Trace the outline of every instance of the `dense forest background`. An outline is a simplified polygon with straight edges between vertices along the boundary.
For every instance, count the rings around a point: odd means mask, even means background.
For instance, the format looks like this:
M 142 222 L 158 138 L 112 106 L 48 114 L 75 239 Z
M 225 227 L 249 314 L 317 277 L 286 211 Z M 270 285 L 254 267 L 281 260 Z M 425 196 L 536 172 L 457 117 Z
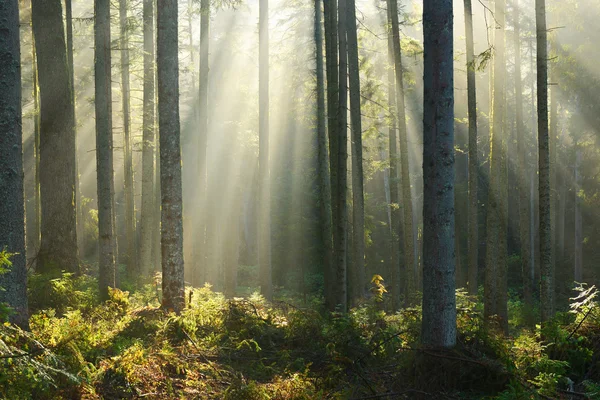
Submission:
M 402 2 L 395 0 L 94 0 L 10 0 L 0 2 L 0 319 L 0 397 L 9 399 L 80 398 L 374 399 L 379 398 L 600 398 L 600 310 L 597 300 L 600 229 L 600 100 L 598 0 L 485 0 Z

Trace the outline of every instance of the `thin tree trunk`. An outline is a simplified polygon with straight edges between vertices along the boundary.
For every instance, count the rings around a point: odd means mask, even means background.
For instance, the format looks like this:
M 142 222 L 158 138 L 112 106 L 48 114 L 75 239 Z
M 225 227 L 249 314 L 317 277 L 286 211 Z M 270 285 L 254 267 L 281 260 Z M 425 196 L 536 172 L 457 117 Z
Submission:
M 554 283 L 552 253 L 552 246 L 551 195 L 550 152 L 548 114 L 548 63 L 545 0 L 535 0 L 536 12 L 537 67 L 538 140 L 539 152 L 539 220 L 541 292 L 540 296 L 541 306 L 541 316 L 542 324 L 546 322 L 554 315 Z
M 33 236 L 33 243 L 35 251 L 35 254 L 30 254 L 29 257 L 37 257 L 40 246 L 40 227 L 41 215 L 40 192 L 40 167 L 40 113 L 39 94 L 38 75 L 37 60 L 35 48 L 35 41 L 32 29 L 32 58 L 33 62 L 32 69 L 33 94 L 34 110 L 33 120 L 34 124 L 34 143 L 35 165 L 34 188 L 34 207 L 35 211 L 34 222 L 32 232 L 27 232 L 27 235 Z
M 99 283 L 100 295 L 102 299 L 108 299 L 108 287 L 115 287 L 115 262 L 116 254 L 114 246 L 114 204 L 112 186 L 113 188 L 113 157 L 112 116 L 111 65 L 110 8 L 110 0 L 95 0 L 95 102 L 96 124 L 96 149 L 99 245 Z
M 198 167 L 198 201 L 202 207 L 206 207 L 207 203 L 207 166 L 206 161 L 208 134 L 208 104 L 209 82 L 209 72 L 210 68 L 209 61 L 210 29 L 210 0 L 201 0 L 200 42 L 199 63 L 199 106 Z M 210 252 L 214 253 L 215 249 L 209 247 L 207 233 L 207 217 L 205 213 L 200 213 L 197 229 L 196 250 L 196 255 L 193 261 L 197 264 L 192 268 L 199 269 L 200 278 L 198 283 L 203 284 L 206 280 L 216 285 L 216 280 L 215 265 L 208 265 L 206 253 Z
M 84 223 L 85 219 L 81 202 L 82 199 L 80 187 L 79 166 L 79 142 L 77 136 L 76 103 L 76 96 L 74 75 L 74 59 L 73 28 L 72 0 L 65 0 L 66 39 L 67 62 L 70 76 L 71 94 L 71 100 L 73 108 L 73 116 L 74 120 L 73 124 L 75 133 L 75 187 L 76 223 L 76 232 L 79 249 L 85 249 L 84 234 Z
M 324 282 L 325 288 L 329 288 L 333 283 L 331 274 L 333 261 L 332 246 L 332 231 L 331 188 L 329 172 L 329 159 L 327 141 L 326 121 L 325 98 L 325 83 L 323 67 L 323 46 L 322 13 L 321 8 L 322 0 L 315 0 L 315 25 L 314 29 L 316 52 L 317 103 L 317 128 L 318 174 L 319 196 L 319 210 L 322 240 Z
M 127 0 L 119 0 L 120 37 L 121 59 L 121 85 L 122 103 L 124 135 L 123 139 L 124 165 L 124 184 L 125 206 L 125 219 L 127 250 L 127 272 L 130 278 L 136 277 L 138 273 L 137 256 L 137 252 L 135 242 L 135 217 L 134 194 L 134 182 L 130 127 L 131 123 L 130 110 L 130 92 L 129 59 L 129 42 L 127 8 Z
M 355 0 L 347 0 L 347 27 L 348 51 L 349 82 L 350 96 L 351 129 L 352 135 L 351 143 L 352 155 L 352 174 L 353 218 L 353 263 L 352 270 L 349 276 L 349 299 L 354 302 L 365 294 L 366 285 L 365 256 L 365 235 L 364 226 L 365 222 L 363 165 L 362 142 L 361 102 L 358 45 Z
M 28 327 L 27 277 L 26 264 L 24 190 L 24 178 L 22 152 L 21 77 L 20 73 L 19 6 L 17 0 L 0 1 L 0 31 L 2 35 L 0 42 L 0 109 L 0 168 L 2 174 L 0 181 L 0 250 L 12 254 L 10 258 L 11 266 L 8 272 L 0 275 L 0 302 L 8 304 L 15 312 L 10 317 L 10 321 L 24 328 Z
M 140 230 L 140 257 L 141 271 L 146 275 L 157 268 L 152 257 L 155 210 L 154 203 L 155 198 L 154 191 L 154 162 L 155 122 L 155 91 L 154 84 L 155 80 L 154 57 L 154 13 L 153 0 L 144 0 L 143 7 L 144 53 L 143 105 L 143 139 L 142 162 L 142 196 Z
M 338 165 L 337 190 L 338 198 L 333 201 L 337 201 L 338 224 L 334 226 L 334 240 L 335 282 L 334 289 L 336 304 L 340 312 L 346 312 L 347 308 L 347 253 L 348 231 L 348 213 L 347 206 L 348 188 L 347 184 L 348 178 L 347 159 L 348 147 L 347 120 L 348 98 L 348 61 L 346 27 L 347 16 L 346 5 L 347 0 L 338 0 L 338 23 L 339 53 L 339 106 L 337 117 L 339 139 L 336 156 Z
M 337 228 L 339 224 L 339 215 L 338 206 L 339 202 L 338 185 L 339 170 L 338 165 L 338 149 L 340 141 L 339 127 L 337 122 L 339 110 L 339 85 L 338 52 L 337 7 L 337 0 L 324 1 L 324 15 L 326 62 L 327 94 L 327 124 L 329 143 L 329 161 L 331 193 L 332 247 L 332 259 L 331 270 L 327 272 L 331 278 L 329 283 L 325 288 L 326 307 L 331 311 L 335 310 L 337 302 L 335 286 L 339 284 L 336 277 L 336 269 L 339 264 L 337 249 L 338 244 L 336 241 L 338 233 Z
M 468 290 L 470 295 L 476 295 L 478 291 L 478 210 L 478 172 L 479 164 L 477 143 L 478 139 L 476 91 L 476 82 L 474 54 L 473 27 L 473 21 L 471 0 L 464 0 L 465 29 L 466 35 L 467 80 L 468 102 L 469 136 L 469 151 L 468 155 L 469 159 L 469 173 L 468 188 L 469 194 L 468 223 Z
M 37 55 L 39 84 L 41 97 L 40 156 L 41 236 L 41 244 L 38 259 L 38 271 L 62 269 L 72 272 L 79 272 L 76 228 L 75 191 L 75 137 L 74 114 L 67 61 L 65 38 L 62 17 L 61 0 L 32 0 L 32 16 Z
M 270 238 L 271 234 L 270 221 L 270 184 L 269 153 L 269 33 L 268 0 L 259 0 L 259 23 L 259 216 L 259 232 L 258 236 L 259 242 L 259 263 L 261 287 L 261 292 L 267 300 L 272 300 L 273 295 L 272 280 L 271 251 Z
M 505 0 L 495 0 L 495 8 L 494 19 L 499 26 L 496 30 L 494 42 L 495 53 L 494 60 L 493 113 L 490 147 L 490 184 L 488 205 L 486 269 L 484 308 L 485 317 L 488 322 L 492 317 L 497 316 L 499 327 L 504 333 L 508 333 L 507 290 L 507 224 L 508 216 L 507 197 L 505 117 L 505 85 L 504 80 L 506 64 L 505 57 Z
M 530 203 L 528 193 L 528 170 L 527 159 L 526 130 L 523 124 L 522 76 L 521 71 L 521 56 L 520 15 L 519 11 L 518 0 L 514 4 L 514 35 L 515 57 L 515 97 L 517 140 L 518 168 L 519 172 L 517 175 L 519 180 L 519 223 L 521 255 L 521 272 L 523 287 L 523 296 L 526 307 L 530 310 L 533 305 L 533 299 L 532 295 L 533 285 L 530 272 L 531 271 L 530 236 L 529 227 L 530 217 Z
M 580 171 L 582 156 L 582 150 L 575 143 L 576 153 L 576 158 L 574 171 L 575 179 L 575 207 L 574 214 L 575 218 L 574 241 L 574 278 L 575 282 L 583 282 L 583 266 L 582 259 L 583 253 L 582 248 L 583 242 L 582 221 L 581 204 L 582 202 L 580 193 L 582 180 Z
M 180 142 L 178 41 L 178 9 L 176 0 L 162 0 L 157 8 L 157 52 L 158 104 L 161 173 L 160 177 L 161 189 L 161 242 L 162 264 L 162 307 L 167 310 L 172 310 L 178 313 L 185 307 L 183 247 L 182 205 L 181 157 Z
M 405 273 L 404 276 L 405 281 L 403 291 L 405 296 L 404 301 L 408 303 L 411 292 L 415 289 L 417 278 L 417 261 L 414 243 L 413 233 L 413 212 L 409 157 L 405 108 L 403 76 L 399 28 L 397 0 L 388 0 L 388 6 L 390 10 L 393 41 L 395 75 L 396 79 L 397 113 L 398 134 L 400 153 L 400 182 L 402 190 L 403 230 L 404 256 Z
M 388 58 L 389 62 L 388 71 L 388 102 L 390 113 L 390 125 L 388 131 L 388 140 L 390 167 L 390 186 L 391 222 L 390 226 L 391 244 L 391 263 L 390 274 L 392 309 L 394 311 L 398 310 L 401 305 L 401 260 L 400 241 L 402 228 L 401 227 L 401 219 L 399 181 L 399 168 L 397 145 L 397 117 L 395 113 L 396 109 L 396 93 L 395 82 L 394 61 L 393 36 L 391 28 L 391 7 L 388 6 Z
M 423 121 L 424 125 L 423 176 L 424 183 L 423 236 L 423 297 L 422 342 L 425 347 L 444 348 L 454 347 L 456 340 L 456 317 L 454 247 L 454 116 L 453 37 L 453 8 L 451 0 L 425 0 L 423 8 L 424 60 L 424 110 Z
M 551 224 L 552 276 L 556 276 L 556 259 L 558 243 L 556 234 L 557 218 L 558 191 L 557 178 L 557 170 L 558 166 L 556 162 L 557 158 L 558 115 L 558 102 L 557 98 L 558 92 L 557 83 L 558 77 L 556 71 L 556 65 L 553 61 L 549 67 L 550 71 L 550 109 L 549 132 L 550 160 L 550 181 L 551 193 L 550 202 Z M 550 41 L 550 50 L 555 54 L 555 39 Z

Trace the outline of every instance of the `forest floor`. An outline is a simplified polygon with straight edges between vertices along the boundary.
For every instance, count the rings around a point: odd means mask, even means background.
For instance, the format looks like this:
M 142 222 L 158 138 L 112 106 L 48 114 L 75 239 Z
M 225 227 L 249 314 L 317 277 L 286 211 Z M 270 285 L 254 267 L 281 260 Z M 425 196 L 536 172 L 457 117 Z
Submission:
M 303 303 L 298 295 L 279 293 L 278 300 L 270 303 L 257 294 L 228 300 L 208 287 L 187 290 L 187 308 L 180 315 L 164 312 L 158 306 L 158 282 L 146 285 L 131 293 L 114 289 L 108 302 L 98 303 L 95 280 L 87 276 L 75 277 L 65 274 L 55 278 L 32 276 L 30 283 L 31 320 L 29 333 L 7 323 L 0 327 L 0 398 L 11 399 L 321 399 L 600 399 L 600 309 L 596 303 L 594 290 L 584 291 L 572 306 L 574 312 L 558 314 L 541 336 L 540 328 L 525 329 L 523 306 L 518 300 L 511 300 L 510 337 L 491 334 L 481 324 L 481 304 L 461 291 L 457 291 L 458 311 L 458 345 L 454 350 L 442 352 L 420 348 L 420 307 L 407 308 L 395 314 L 386 314 L 376 297 L 354 308 L 346 315 L 326 313 L 321 308 L 321 299 L 312 298 Z

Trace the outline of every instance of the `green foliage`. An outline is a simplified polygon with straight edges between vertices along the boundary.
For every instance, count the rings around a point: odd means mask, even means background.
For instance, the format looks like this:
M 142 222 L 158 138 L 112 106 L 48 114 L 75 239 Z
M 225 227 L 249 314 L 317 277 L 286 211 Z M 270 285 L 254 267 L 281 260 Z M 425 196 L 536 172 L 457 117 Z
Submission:
M 30 312 L 33 313 L 45 309 L 52 308 L 60 315 L 65 313 L 70 310 L 80 310 L 85 311 L 90 309 L 99 302 L 97 290 L 98 286 L 96 279 L 86 275 L 77 276 L 71 273 L 63 272 L 46 274 L 34 274 L 29 277 L 28 286 L 28 293 Z
M 13 254 L 7 252 L 4 250 L 0 252 L 0 275 L 7 273 L 12 265 L 10 258 Z M 13 312 L 12 308 L 5 303 L 0 303 L 0 322 L 7 321 L 10 316 L 11 316 Z M 4 290 L 0 285 L 0 291 Z

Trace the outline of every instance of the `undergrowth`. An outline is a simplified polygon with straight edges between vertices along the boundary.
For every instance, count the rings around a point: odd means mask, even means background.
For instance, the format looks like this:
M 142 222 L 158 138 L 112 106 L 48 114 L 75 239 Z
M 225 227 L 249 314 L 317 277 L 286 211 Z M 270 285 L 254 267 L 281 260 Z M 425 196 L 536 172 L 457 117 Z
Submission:
M 228 299 L 208 287 L 187 289 L 188 307 L 179 315 L 165 313 L 159 308 L 157 288 L 150 284 L 131 293 L 115 289 L 110 291 L 110 301 L 99 303 L 93 278 L 64 274 L 56 277 L 33 277 L 30 281 L 30 297 L 34 298 L 29 333 L 7 323 L 0 326 L 0 394 L 7 399 L 42 399 L 69 398 L 98 399 L 343 399 L 380 398 L 387 393 L 390 398 L 530 399 L 541 398 L 583 398 L 600 399 L 600 323 L 595 288 L 580 287 L 569 313 L 560 313 L 545 328 L 524 326 L 522 303 L 516 298 L 511 299 L 511 337 L 505 338 L 484 328 L 481 316 L 481 302 L 457 290 L 458 326 L 458 345 L 451 351 L 424 350 L 420 344 L 421 307 L 406 308 L 396 314 L 383 311 L 384 291 L 354 308 L 346 315 L 326 313 L 320 309 L 318 299 L 309 299 L 307 308 L 287 297 L 285 301 L 267 302 L 256 293 L 240 298 Z

